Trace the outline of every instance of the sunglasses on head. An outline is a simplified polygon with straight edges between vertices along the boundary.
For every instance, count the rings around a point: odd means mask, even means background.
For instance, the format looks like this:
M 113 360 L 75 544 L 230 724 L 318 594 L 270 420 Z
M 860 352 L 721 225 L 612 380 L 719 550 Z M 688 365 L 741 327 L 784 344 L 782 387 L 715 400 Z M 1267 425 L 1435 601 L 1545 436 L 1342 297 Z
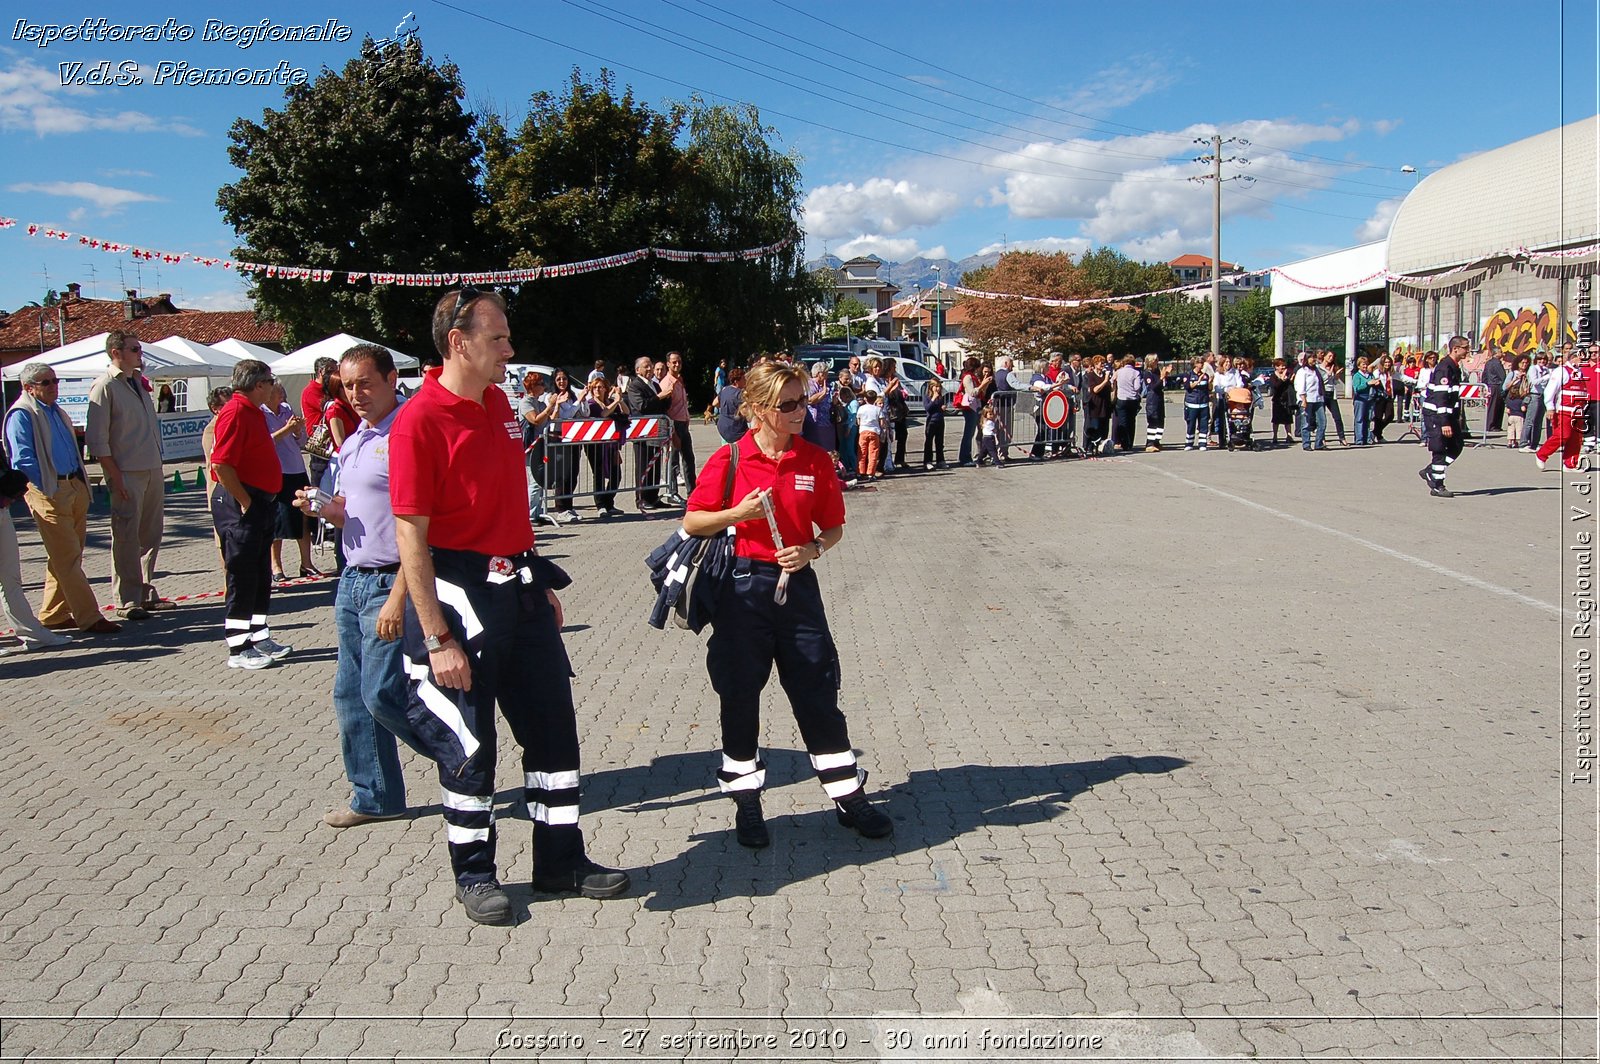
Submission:
M 458 292 L 450 317 L 450 328 L 456 328 L 463 310 L 470 308 L 471 304 L 483 294 L 480 290 L 472 286 L 463 286 Z

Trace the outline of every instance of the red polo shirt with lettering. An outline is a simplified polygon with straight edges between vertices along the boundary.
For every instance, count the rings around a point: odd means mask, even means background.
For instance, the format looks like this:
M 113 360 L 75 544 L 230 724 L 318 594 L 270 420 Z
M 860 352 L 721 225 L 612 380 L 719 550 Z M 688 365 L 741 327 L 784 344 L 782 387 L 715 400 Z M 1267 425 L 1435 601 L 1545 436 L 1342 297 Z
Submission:
M 390 433 L 390 495 L 395 515 L 429 517 L 428 542 L 433 547 L 509 557 L 533 548 L 534 536 L 528 513 L 520 427 L 503 390 L 493 384 L 484 391 L 481 403 L 457 396 L 439 383 L 440 367 L 430 367 L 424 374 L 423 385 L 398 413 Z
M 797 546 L 812 541 L 820 531 L 845 524 L 845 512 L 841 487 L 828 452 L 795 434 L 788 449 L 774 462 L 761 452 L 752 429 L 739 442 L 740 453 L 730 502 L 723 499 L 731 450 L 725 445 L 709 458 L 687 503 L 687 510 L 723 510 L 741 501 L 752 489 L 771 489 L 777 526 L 786 546 Z M 754 560 L 776 563 L 776 547 L 766 518 L 761 517 L 735 525 L 735 555 Z
M 231 465 L 245 485 L 273 494 L 282 490 L 282 467 L 270 434 L 264 413 L 241 392 L 235 392 L 216 416 L 214 432 L 215 442 L 210 463 Z

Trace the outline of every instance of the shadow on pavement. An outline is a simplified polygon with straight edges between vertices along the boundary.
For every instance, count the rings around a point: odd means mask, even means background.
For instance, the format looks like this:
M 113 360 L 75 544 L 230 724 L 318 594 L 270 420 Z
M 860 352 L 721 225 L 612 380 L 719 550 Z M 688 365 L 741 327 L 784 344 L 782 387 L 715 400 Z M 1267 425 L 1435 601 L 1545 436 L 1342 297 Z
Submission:
M 649 867 L 629 869 L 635 881 L 633 896 L 646 896 L 645 909 L 667 911 L 702 906 L 730 896 L 763 896 L 834 870 L 927 850 L 990 827 L 1043 823 L 1061 815 L 1074 797 L 1125 775 L 1162 775 L 1189 765 L 1187 759 L 1165 756 L 1115 756 L 1097 760 L 1040 765 L 998 766 L 974 765 L 916 771 L 903 783 L 875 791 L 869 779 L 868 789 L 895 821 L 894 837 L 868 841 L 838 824 L 802 750 L 766 750 L 772 847 L 761 851 L 742 850 L 732 838 L 732 805 L 714 788 L 719 752 L 668 755 L 653 760 L 648 766 L 609 770 L 585 777 L 584 815 L 612 809 L 614 815 L 711 802 L 710 830 L 689 837 L 680 855 Z M 793 786 L 813 790 L 815 811 L 773 816 L 772 788 Z M 496 821 L 526 820 L 520 789 L 506 788 L 496 794 Z M 437 814 L 437 805 L 408 811 L 408 819 Z M 901 887 L 908 892 L 945 889 L 931 882 Z M 521 907 L 531 895 L 521 883 L 513 901 Z M 597 853 L 596 859 L 606 864 L 609 855 Z

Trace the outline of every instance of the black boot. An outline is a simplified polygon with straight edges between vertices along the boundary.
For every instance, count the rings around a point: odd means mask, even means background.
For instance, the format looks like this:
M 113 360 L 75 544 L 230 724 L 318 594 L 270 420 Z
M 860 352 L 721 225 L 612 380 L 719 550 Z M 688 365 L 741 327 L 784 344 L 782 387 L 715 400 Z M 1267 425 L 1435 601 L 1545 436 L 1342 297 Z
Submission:
M 836 816 L 841 825 L 855 830 L 864 837 L 873 839 L 887 837 L 893 833 L 894 827 L 890 818 L 870 804 L 863 789 L 858 789 L 850 794 L 836 800 Z
M 755 849 L 764 848 L 770 845 L 770 835 L 764 820 L 759 790 L 731 791 L 730 793 L 736 805 L 735 825 L 736 839 L 741 846 Z

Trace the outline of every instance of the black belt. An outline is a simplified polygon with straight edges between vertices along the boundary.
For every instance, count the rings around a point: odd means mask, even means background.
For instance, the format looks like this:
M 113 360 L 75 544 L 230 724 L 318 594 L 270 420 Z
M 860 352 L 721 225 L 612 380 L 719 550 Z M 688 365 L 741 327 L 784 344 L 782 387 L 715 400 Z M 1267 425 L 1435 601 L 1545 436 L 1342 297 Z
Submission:
M 66 475 L 66 479 L 74 479 L 83 482 L 87 482 L 84 473 L 80 470 L 76 470 Z
M 367 574 L 397 574 L 400 570 L 400 563 L 394 563 L 386 565 L 369 567 L 365 566 L 349 566 L 348 568 L 358 573 Z

